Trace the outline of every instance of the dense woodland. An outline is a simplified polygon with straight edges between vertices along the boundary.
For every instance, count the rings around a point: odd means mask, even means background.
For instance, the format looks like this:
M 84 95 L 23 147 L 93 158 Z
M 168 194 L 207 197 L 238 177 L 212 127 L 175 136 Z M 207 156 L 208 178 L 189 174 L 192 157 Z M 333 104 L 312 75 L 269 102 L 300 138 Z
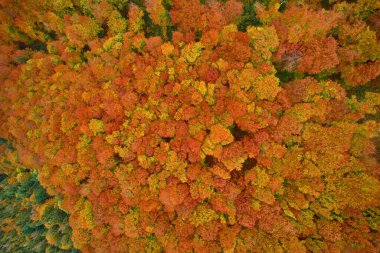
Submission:
M 380 247 L 380 112 L 380 2 L 375 0 L 260 0 L 0 0 L 0 253 L 79 253 L 176 252 L 279 253 L 328 252 L 377 253 Z

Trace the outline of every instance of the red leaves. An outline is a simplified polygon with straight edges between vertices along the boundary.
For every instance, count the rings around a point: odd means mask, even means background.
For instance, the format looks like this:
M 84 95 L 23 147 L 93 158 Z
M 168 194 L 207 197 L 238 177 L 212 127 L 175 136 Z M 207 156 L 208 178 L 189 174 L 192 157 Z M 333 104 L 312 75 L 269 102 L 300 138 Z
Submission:
M 215 82 L 219 77 L 219 71 L 213 68 L 206 67 L 206 69 L 203 75 L 201 75 L 201 77 L 204 81 L 209 82 Z

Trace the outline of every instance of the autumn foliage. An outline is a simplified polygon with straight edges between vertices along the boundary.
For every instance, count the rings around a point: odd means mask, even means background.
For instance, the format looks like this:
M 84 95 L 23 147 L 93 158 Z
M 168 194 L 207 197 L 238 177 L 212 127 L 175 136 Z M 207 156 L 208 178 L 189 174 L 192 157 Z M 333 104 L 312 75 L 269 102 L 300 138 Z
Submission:
M 113 0 L 32 0 L 20 1 L 0 0 L 0 107 L 0 136 L 11 141 L 23 166 L 36 169 L 40 183 L 59 203 L 51 204 L 67 213 L 74 247 L 84 253 L 133 252 L 375 252 L 380 248 L 380 190 L 378 154 L 380 54 L 379 33 L 379 3 L 373 0 L 343 1 L 248 1 L 149 0 L 141 1 Z

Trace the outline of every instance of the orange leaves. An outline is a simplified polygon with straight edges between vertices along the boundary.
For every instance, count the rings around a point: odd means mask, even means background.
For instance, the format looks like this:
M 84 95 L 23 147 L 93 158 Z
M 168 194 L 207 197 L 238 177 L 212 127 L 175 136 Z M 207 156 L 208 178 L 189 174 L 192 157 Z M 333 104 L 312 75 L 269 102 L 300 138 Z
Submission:
M 231 133 L 228 129 L 223 126 L 218 124 L 219 125 L 213 125 L 210 129 L 210 133 L 209 137 L 212 143 L 217 144 L 226 145 L 232 142 L 233 141 L 233 137 Z
M 100 25 L 93 19 L 89 17 L 83 16 L 73 16 L 65 20 L 67 24 L 67 25 L 64 31 L 67 37 L 72 44 L 81 48 L 87 43 L 95 38 L 100 31 L 101 29 Z
M 237 236 L 240 231 L 240 226 L 236 225 L 232 226 L 224 226 L 219 233 L 219 238 L 223 249 L 228 252 L 229 251 L 233 250 L 235 245 L 236 239 Z
M 341 15 L 333 11 L 325 12 L 321 10 L 312 10 L 307 7 L 308 6 L 300 7 L 291 4 L 287 10 L 277 19 L 273 23 L 276 27 L 279 32 L 279 37 L 281 41 L 287 40 L 291 43 L 305 42 L 309 42 L 314 39 L 324 39 L 329 31 L 331 29 L 336 25 Z
M 311 100 L 313 96 L 314 95 L 319 93 L 322 92 L 322 88 L 318 85 L 318 83 L 315 79 L 308 77 L 304 79 L 298 79 L 290 83 L 286 84 L 284 88 L 288 98 L 290 99 L 291 103 L 298 103 L 302 101 L 306 102 Z
M 167 11 L 163 5 L 161 0 L 146 0 L 145 2 L 147 10 L 148 14 L 149 12 L 150 17 L 155 24 L 165 27 L 169 25 L 169 19 Z M 163 35 L 166 36 L 166 34 Z
M 336 242 L 341 240 L 341 226 L 338 221 L 333 221 L 333 222 L 325 220 L 322 220 L 317 223 L 317 225 L 321 234 L 325 240 L 329 241 Z
M 282 44 L 276 54 L 275 58 L 281 62 L 285 70 L 290 71 L 295 71 L 303 73 L 307 73 L 316 74 L 323 71 L 336 67 L 338 65 L 339 61 L 337 53 L 337 43 L 334 38 L 330 37 L 326 39 L 315 39 L 303 44 L 290 44 L 286 43 Z
M 230 0 L 225 2 L 224 11 L 224 13 L 223 13 L 226 19 L 227 24 L 233 22 L 235 18 L 239 17 L 242 14 L 243 10 L 243 6 L 241 2 L 234 0 Z
M 355 66 L 349 66 L 343 69 L 342 71 L 343 77 L 346 81 L 349 84 L 353 86 L 362 85 L 363 85 L 376 78 L 380 75 L 380 61 L 376 61 L 374 62 L 370 62 L 362 64 Z
M 127 237 L 132 238 L 138 238 L 139 236 L 138 231 L 136 225 L 137 227 L 138 218 L 138 214 L 132 212 L 125 216 L 124 223 L 124 233 Z
M 199 200 L 204 200 L 209 198 L 213 195 L 214 191 L 212 174 L 204 170 L 200 170 L 202 174 L 199 175 L 195 181 L 190 184 L 190 193 L 192 198 L 196 200 L 201 199 Z
M 178 184 L 176 185 L 169 186 L 160 191 L 159 199 L 164 205 L 167 210 L 167 211 L 172 212 L 174 211 L 176 206 L 182 204 L 188 192 L 188 188 L 187 185 L 183 184 Z
M 305 72 L 315 74 L 328 69 L 335 67 L 339 62 L 338 57 L 336 51 L 337 47 L 337 43 L 334 38 L 330 37 L 322 41 L 316 40 L 312 41 L 308 43 L 303 51 L 303 56 L 299 61 L 297 65 L 297 71 L 301 72 Z
M 173 2 L 173 6 L 170 12 L 170 16 L 172 20 L 173 25 L 178 25 L 181 32 L 189 32 L 194 35 L 199 30 L 200 26 L 199 22 L 201 15 L 206 12 L 206 7 L 196 0 L 192 1 L 177 0 Z
M 227 4 L 222 4 L 218 2 L 213 3 L 201 4 L 198 0 L 185 1 L 181 0 L 173 1 L 173 6 L 170 11 L 170 16 L 172 20 L 173 24 L 178 26 L 180 31 L 183 32 L 190 33 L 192 38 L 194 38 L 196 32 L 200 31 L 205 32 L 215 29 L 216 30 L 220 30 L 224 25 L 232 23 L 235 18 L 242 12 L 242 4 L 234 0 L 225 2 Z
M 342 129 L 337 127 L 323 127 L 318 125 L 312 124 L 307 124 L 304 128 L 302 136 L 305 141 L 305 146 L 311 150 L 318 152 L 323 152 L 330 151 L 336 153 L 342 153 L 348 150 L 351 144 L 350 144 L 352 136 L 352 129 L 346 129 L 343 132 Z M 339 139 L 339 142 L 335 141 Z
M 276 54 L 276 58 L 283 65 L 282 68 L 290 72 L 297 71 L 297 72 L 315 74 L 336 67 L 339 62 L 338 56 L 336 51 L 338 47 L 337 41 L 333 38 L 328 36 L 329 32 L 334 28 L 341 19 L 342 15 L 334 11 L 324 12 L 320 10 L 312 10 L 307 7 L 297 7 L 291 4 L 286 11 L 271 23 L 276 27 L 277 33 L 281 42 L 278 52 Z
M 166 44 L 162 44 L 161 47 L 162 53 L 167 56 L 171 55 L 172 54 L 174 50 L 174 46 L 170 43 L 164 43 Z
M 197 230 L 197 232 L 201 237 L 204 241 L 213 241 L 218 239 L 218 235 L 221 227 L 221 224 L 217 221 L 214 220 L 198 227 Z

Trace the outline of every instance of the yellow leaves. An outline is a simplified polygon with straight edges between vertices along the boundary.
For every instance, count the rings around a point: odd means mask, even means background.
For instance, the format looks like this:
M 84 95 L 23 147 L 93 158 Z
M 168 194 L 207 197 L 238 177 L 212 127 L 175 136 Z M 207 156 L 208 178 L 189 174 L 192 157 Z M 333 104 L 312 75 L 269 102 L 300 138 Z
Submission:
M 72 1 L 70 0 L 58 0 L 54 1 L 50 1 L 52 2 L 52 6 L 55 11 L 59 13 L 64 13 L 65 9 L 70 9 L 74 7 Z
M 77 224 L 79 228 L 91 230 L 94 226 L 94 222 L 93 218 L 92 205 L 90 201 L 86 199 L 82 198 L 77 202 L 75 207 L 79 215 L 78 216 L 78 224 Z
M 137 107 L 135 111 L 133 113 L 136 118 L 146 118 L 152 121 L 152 120 L 156 119 L 156 115 L 152 112 L 150 111 L 148 107 Z M 153 103 L 155 102 L 151 100 L 149 101 L 152 105 L 152 101 Z
M 176 73 L 174 68 L 170 67 L 169 69 L 168 67 L 169 80 L 174 81 L 175 81 L 176 77 L 175 78 Z
M 195 81 L 193 85 L 196 90 L 203 96 L 206 96 L 207 92 L 207 84 L 203 81 Z
M 137 157 L 138 162 L 139 166 L 141 166 L 143 168 L 147 169 L 151 167 L 152 165 L 153 164 L 157 162 L 157 160 L 153 157 L 148 157 L 144 155 L 141 155 Z
M 124 33 L 127 29 L 128 23 L 126 19 L 117 11 L 113 11 L 111 14 L 107 23 L 110 30 L 113 34 L 120 34 Z
M 214 105 L 216 103 L 215 94 L 215 84 L 213 83 L 208 83 L 207 86 L 207 94 L 205 99 L 208 104 L 210 105 Z
M 251 88 L 252 88 L 254 82 L 259 76 L 259 75 L 258 71 L 252 68 L 244 68 L 238 75 L 238 83 L 239 87 L 245 91 L 247 91 Z
M 376 121 L 372 120 L 367 120 L 369 121 L 366 121 L 362 124 L 359 125 L 357 129 L 357 132 L 368 138 L 373 138 L 377 136 L 378 136 L 378 132 L 380 128 L 380 123 Z
M 380 95 L 379 93 L 371 92 L 366 92 L 365 95 L 365 99 L 363 103 L 367 105 L 366 108 L 368 110 L 364 111 L 368 114 L 374 114 L 378 112 L 378 110 L 376 109 L 380 104 Z
M 117 146 L 119 145 L 115 146 L 114 147 L 114 152 L 120 156 L 121 158 L 125 158 L 127 156 L 129 149 L 127 147 Z
M 273 54 L 270 53 L 275 51 L 279 45 L 279 41 L 276 30 L 274 26 L 270 26 L 260 27 L 250 26 L 247 28 L 247 32 L 251 39 L 254 50 L 260 53 L 264 60 L 265 60 L 269 61 L 272 55 Z
M 39 139 L 41 135 L 41 131 L 40 129 L 36 129 L 34 130 L 29 130 L 27 133 L 28 138 L 33 139 Z
M 337 202 L 342 204 L 342 206 L 347 206 L 361 210 L 365 210 L 367 207 L 379 205 L 380 193 L 380 184 L 379 180 L 372 176 L 367 174 L 357 174 L 359 175 L 352 174 L 345 178 L 343 178 L 335 184 L 336 186 L 334 193 Z
M 219 166 L 214 166 L 210 168 L 210 171 L 217 176 L 223 179 L 227 180 L 231 178 L 230 173 L 227 171 L 223 169 Z
M 290 109 L 286 111 L 286 114 L 291 114 L 300 121 L 303 122 L 305 122 L 311 118 L 313 114 L 317 114 L 317 113 L 316 109 L 312 108 L 312 104 L 308 103 L 298 103 L 294 105 L 290 108 Z
M 84 91 L 81 95 L 81 96 L 84 102 L 85 101 L 87 104 L 91 99 L 91 92 L 87 91 Z
M 163 30 L 163 36 L 166 40 L 167 33 L 166 35 L 166 29 L 169 24 L 170 26 L 169 18 L 168 20 L 169 15 L 168 12 L 163 5 L 162 1 L 160 0 L 157 0 L 153 1 L 145 1 L 146 5 L 146 9 L 148 13 L 154 24 L 161 26 Z
M 224 60 L 220 58 L 219 58 L 216 63 L 219 70 L 219 71 L 224 72 L 228 70 L 228 62 L 227 62 Z
M 274 99 L 277 95 L 282 89 L 278 86 L 279 84 L 279 80 L 276 76 L 272 75 L 267 75 L 269 76 L 259 76 L 255 81 L 253 85 L 253 89 L 255 93 L 258 97 L 260 99 L 274 100 Z
M 187 182 L 186 172 L 185 168 L 187 167 L 187 163 L 179 159 L 177 153 L 173 151 L 169 151 L 165 166 L 165 169 L 169 171 L 175 176 L 182 182 L 184 183 Z
M 190 186 L 190 193 L 192 198 L 195 199 L 200 199 L 204 200 L 211 197 L 214 192 L 214 187 L 213 189 L 212 185 L 206 183 L 201 180 L 196 180 L 196 181 L 191 183 Z
M 269 205 L 272 205 L 275 201 L 274 195 L 273 194 L 270 189 L 266 188 L 257 188 L 257 189 L 254 195 L 259 200 Z
M 131 211 L 125 216 L 124 221 L 124 233 L 127 237 L 132 238 L 138 238 L 139 236 L 137 228 L 138 223 L 139 219 L 139 213 L 137 209 L 131 209 Z
M 197 59 L 201 54 L 204 48 L 204 45 L 200 42 L 196 42 L 196 43 L 187 45 L 181 50 L 181 54 L 184 59 L 185 59 L 187 63 L 191 65 L 194 64 Z
M 213 125 L 210 129 L 210 133 L 209 138 L 210 139 L 212 143 L 217 144 L 226 145 L 232 142 L 234 138 L 233 137 L 233 136 L 229 130 L 223 126 L 219 124 L 215 124 L 217 125 Z
M 262 188 L 267 186 L 270 181 L 270 176 L 266 173 L 265 169 L 263 169 L 259 167 L 255 167 L 256 176 L 256 180 L 255 180 L 251 183 L 257 186 Z
M 281 5 L 279 2 L 277 2 L 272 6 L 267 9 L 269 10 L 267 10 L 258 2 L 256 2 L 256 13 L 258 17 L 263 24 L 267 24 L 270 23 L 273 19 L 277 18 L 280 14 L 280 12 L 278 11 Z
M 69 117 L 68 113 L 64 112 L 61 117 L 61 131 L 65 133 L 66 133 L 74 128 L 77 124 L 74 120 L 70 119 L 72 117 Z
M 104 42 L 103 47 L 103 48 L 105 51 L 109 51 L 113 49 L 120 50 L 122 47 L 123 37 L 121 34 L 110 38 Z
M 197 227 L 213 220 L 215 220 L 219 218 L 218 214 L 212 209 L 208 207 L 208 206 L 204 204 L 199 204 L 193 212 L 190 218 L 190 223 Z
M 311 195 L 309 196 L 319 197 L 320 195 L 319 189 L 315 188 L 312 187 L 310 183 L 306 182 L 307 183 L 298 183 L 297 185 L 298 189 L 301 193 Z M 318 177 L 322 176 L 321 175 L 320 171 L 318 169 L 318 172 L 314 174 L 320 173 L 316 176 Z M 305 173 L 305 176 L 307 176 L 309 175 Z M 315 175 L 311 175 L 314 176 L 315 178 Z
M 132 43 L 132 48 L 138 52 L 142 52 L 142 51 L 145 46 L 147 41 L 145 37 L 141 35 L 142 36 L 134 37 Z
M 337 83 L 333 81 L 327 80 L 329 81 L 323 81 L 319 83 L 323 90 L 322 95 L 322 97 L 326 98 L 330 98 L 343 99 L 345 96 L 345 90 Z
M 296 236 L 292 236 L 290 239 L 282 242 L 284 249 L 285 247 L 285 252 L 291 252 L 304 253 L 308 252 L 308 251 L 305 246 L 305 243 L 297 238 Z
M 243 164 L 247 157 L 246 155 L 241 156 L 243 157 L 239 157 L 231 159 L 224 159 L 220 161 L 226 166 L 227 170 L 231 172 L 231 171 L 236 170 L 240 171 L 243 165 Z
M 231 41 L 233 40 L 233 36 L 230 35 L 237 32 L 238 32 L 238 28 L 237 28 L 236 24 L 231 24 L 229 25 L 224 27 L 222 31 L 220 32 L 219 39 L 222 41 Z
M 316 165 L 316 160 L 308 158 L 308 160 L 305 159 L 303 162 L 303 174 L 308 177 L 319 177 L 321 176 L 321 172 L 317 166 Z M 308 157 L 308 153 L 310 152 L 306 152 L 306 158 Z M 317 157 L 315 153 L 314 155 L 316 157 Z
M 130 4 L 128 13 L 129 19 L 129 31 L 133 32 L 134 33 L 138 33 L 143 30 L 144 22 L 143 18 L 144 14 L 143 10 L 139 8 L 136 4 Z
M 104 124 L 102 120 L 96 119 L 91 119 L 89 123 L 89 127 L 91 131 L 92 131 L 94 136 L 95 136 L 100 133 L 104 133 Z
M 256 110 L 256 104 L 253 102 L 247 105 L 247 112 L 250 113 L 254 113 Z
M 194 81 L 196 82 L 192 83 L 193 87 L 198 91 L 201 96 L 205 97 L 206 102 L 210 105 L 214 105 L 216 101 L 215 98 L 215 84 L 213 83 L 207 83 L 203 81 Z M 201 102 L 202 100 L 202 98 L 200 98 L 195 95 L 194 94 L 193 99 L 194 103 L 197 104 Z
M 282 89 L 278 86 L 279 84 L 279 80 L 274 74 L 266 75 L 262 75 L 255 69 L 251 66 L 247 65 L 247 68 L 245 68 L 239 72 L 235 70 L 232 70 L 227 73 L 231 91 L 238 97 L 245 100 L 246 103 L 252 103 L 246 98 L 244 98 L 246 91 L 253 89 L 258 98 L 262 100 L 264 99 L 273 100 L 276 96 Z
M 281 206 L 283 210 L 285 215 L 294 219 L 296 219 L 295 215 L 294 214 L 290 209 L 286 201 L 281 201 Z
M 80 229 L 73 229 L 72 236 L 73 243 L 75 248 L 82 248 L 87 244 L 90 242 L 92 235 L 89 230 L 82 229 L 78 228 Z
M 251 207 L 256 211 L 260 211 L 261 207 L 261 204 L 259 200 L 255 199 L 253 201 L 252 199 Z
M 58 235 L 54 233 L 49 232 L 52 230 L 48 230 L 48 231 L 45 236 L 46 240 L 47 240 L 48 244 L 52 245 L 56 245 L 58 237 Z
M 367 29 L 366 29 L 357 35 L 357 44 L 355 49 L 360 53 L 362 62 L 369 61 L 367 60 L 374 61 L 380 59 L 380 46 L 377 39 L 375 31 L 371 31 L 368 26 Z
M 64 27 L 64 23 L 58 15 L 57 15 L 53 12 L 50 11 L 45 14 L 45 18 L 47 22 L 49 25 L 49 27 L 58 32 L 63 32 Z
M 162 171 L 158 174 L 154 174 L 152 175 L 148 178 L 149 190 L 153 193 L 157 193 L 159 189 L 163 189 L 167 186 L 166 179 L 170 176 L 170 172 L 166 170 Z
M 80 136 L 77 144 L 76 145 L 76 149 L 79 150 L 84 149 L 89 146 L 91 142 L 91 138 L 86 135 L 81 135 L 83 136 Z
M 119 137 L 120 139 L 121 135 L 121 132 L 119 131 L 113 131 L 112 134 L 107 135 L 105 138 L 106 141 L 110 144 L 116 144 L 116 143 Z

